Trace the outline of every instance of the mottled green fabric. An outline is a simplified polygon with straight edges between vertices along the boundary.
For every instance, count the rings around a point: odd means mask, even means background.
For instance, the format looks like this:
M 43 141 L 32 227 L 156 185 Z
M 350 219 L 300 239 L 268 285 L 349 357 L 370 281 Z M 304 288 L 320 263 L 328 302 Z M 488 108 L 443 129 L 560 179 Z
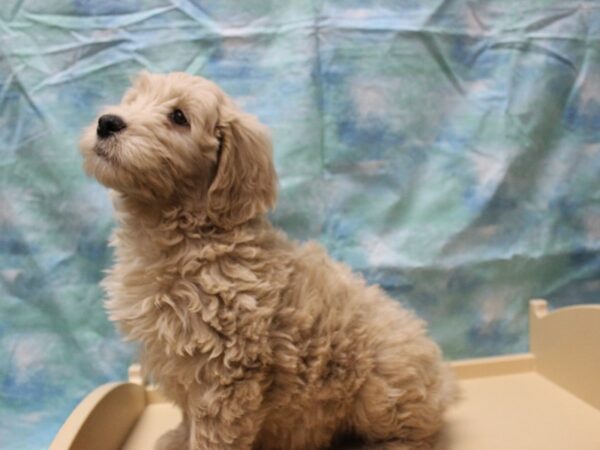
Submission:
M 117 102 L 130 77 L 142 68 L 160 72 L 183 70 L 212 78 L 273 129 L 281 195 L 273 220 L 296 239 L 314 239 L 431 322 L 431 332 L 452 358 L 527 350 L 527 300 L 535 295 L 549 298 L 554 306 L 598 301 L 600 292 L 600 152 L 600 10 L 597 2 L 553 1 L 291 1 L 81 0 L 3 0 L 0 17 L 0 449 L 45 449 L 67 414 L 90 389 L 109 380 L 123 379 L 136 351 L 123 344 L 104 315 L 98 283 L 112 256 L 105 243 L 113 225 L 111 207 L 103 188 L 84 177 L 77 149 L 78 133 L 103 104 Z

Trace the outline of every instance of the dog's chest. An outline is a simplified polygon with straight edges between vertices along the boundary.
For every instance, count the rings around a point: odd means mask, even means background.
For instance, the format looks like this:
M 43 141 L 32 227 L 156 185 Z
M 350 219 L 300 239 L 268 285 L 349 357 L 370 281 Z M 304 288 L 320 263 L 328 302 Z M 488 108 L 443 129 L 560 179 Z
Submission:
M 206 257 L 207 250 L 188 247 L 180 254 L 152 255 L 151 259 L 126 248 L 117 252 L 118 260 L 104 283 L 108 294 L 107 306 L 111 319 L 116 321 L 129 339 L 141 342 L 153 354 L 159 353 L 168 357 L 220 360 L 224 364 L 254 364 L 261 359 L 261 347 L 265 346 L 273 313 L 285 281 L 280 277 L 286 273 L 269 261 L 256 261 L 256 251 L 217 254 L 217 249 L 211 249 L 210 259 Z

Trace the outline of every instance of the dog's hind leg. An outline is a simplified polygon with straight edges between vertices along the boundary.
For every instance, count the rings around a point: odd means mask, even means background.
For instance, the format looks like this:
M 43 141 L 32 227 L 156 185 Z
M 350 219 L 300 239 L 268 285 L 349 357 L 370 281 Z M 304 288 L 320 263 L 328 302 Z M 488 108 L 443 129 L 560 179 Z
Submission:
M 349 421 L 351 431 L 369 443 L 403 440 L 406 447 L 418 449 L 430 446 L 443 425 L 443 415 L 448 406 L 454 402 L 457 396 L 457 389 L 453 375 L 446 364 L 442 362 L 440 351 L 436 344 L 427 337 L 424 330 L 418 321 L 409 321 L 399 313 L 398 320 L 390 320 L 386 323 L 384 319 L 378 318 L 380 322 L 387 325 L 388 333 L 380 333 L 373 348 L 373 367 L 355 397 Z
M 443 409 L 437 400 L 427 392 L 427 385 L 418 383 L 419 377 L 404 386 L 399 385 L 391 386 L 389 381 L 373 373 L 365 383 L 359 392 L 351 420 L 353 432 L 364 439 L 366 447 L 358 448 L 373 449 L 423 450 L 431 448 L 433 440 L 441 425 Z

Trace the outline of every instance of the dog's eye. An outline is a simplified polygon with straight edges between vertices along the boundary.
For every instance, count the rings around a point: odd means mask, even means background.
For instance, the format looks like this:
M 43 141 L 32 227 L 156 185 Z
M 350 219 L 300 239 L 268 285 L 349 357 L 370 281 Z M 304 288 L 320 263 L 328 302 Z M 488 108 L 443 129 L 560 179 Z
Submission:
M 188 121 L 183 113 L 180 109 L 175 109 L 169 116 L 170 120 L 174 123 L 181 126 L 185 126 L 189 125 Z

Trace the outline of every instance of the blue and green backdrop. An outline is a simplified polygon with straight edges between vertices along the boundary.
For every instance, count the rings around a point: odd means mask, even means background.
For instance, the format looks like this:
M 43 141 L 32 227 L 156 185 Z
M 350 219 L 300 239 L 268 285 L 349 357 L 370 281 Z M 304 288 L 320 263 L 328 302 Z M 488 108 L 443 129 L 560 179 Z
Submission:
M 118 101 L 130 78 L 141 69 L 160 72 L 180 70 L 217 80 L 246 110 L 258 115 L 273 131 L 281 195 L 273 220 L 297 240 L 317 239 L 333 254 L 424 317 L 449 357 L 460 358 L 525 351 L 527 347 L 527 299 L 546 296 L 554 306 L 600 300 L 600 3 L 594 1 L 548 0 L 517 1 L 387 0 L 342 1 L 124 0 L 4 0 L 0 9 L 0 449 L 45 449 L 67 414 L 88 391 L 105 381 L 123 379 L 136 350 L 122 343 L 105 316 L 99 282 L 112 257 L 105 243 L 114 223 L 106 191 L 83 174 L 76 144 L 81 128 L 92 120 L 100 106 Z

